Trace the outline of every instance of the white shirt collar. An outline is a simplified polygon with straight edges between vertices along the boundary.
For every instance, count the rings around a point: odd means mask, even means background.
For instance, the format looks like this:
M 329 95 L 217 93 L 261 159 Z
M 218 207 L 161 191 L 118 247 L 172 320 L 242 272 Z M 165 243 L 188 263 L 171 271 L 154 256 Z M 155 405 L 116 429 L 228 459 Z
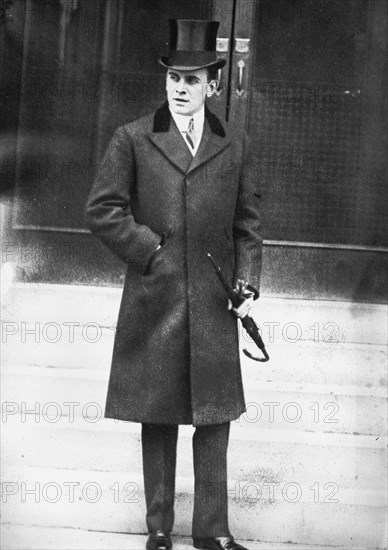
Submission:
M 201 131 L 203 128 L 205 116 L 205 111 L 204 106 L 198 112 L 193 115 L 184 115 L 178 114 L 174 112 L 170 109 L 171 114 L 179 130 L 183 132 L 187 130 L 190 119 L 193 118 L 194 120 L 194 128 L 196 133 Z
M 198 112 L 193 115 L 184 115 L 178 114 L 174 112 L 170 109 L 171 115 L 176 124 L 184 139 L 186 144 L 193 155 L 195 155 L 199 147 L 203 132 L 205 116 L 205 110 L 204 105 Z M 194 120 L 194 129 L 196 136 L 196 141 L 194 150 L 191 148 L 187 141 L 185 137 L 185 133 L 187 130 L 189 122 L 192 117 Z

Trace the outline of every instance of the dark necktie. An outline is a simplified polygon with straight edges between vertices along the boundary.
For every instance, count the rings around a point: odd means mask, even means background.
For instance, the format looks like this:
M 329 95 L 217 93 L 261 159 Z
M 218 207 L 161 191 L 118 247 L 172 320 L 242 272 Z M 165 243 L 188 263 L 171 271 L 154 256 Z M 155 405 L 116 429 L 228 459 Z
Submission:
M 189 122 L 188 128 L 185 134 L 186 139 L 189 144 L 193 150 L 195 148 L 196 134 L 195 136 L 194 125 L 194 120 L 192 117 Z

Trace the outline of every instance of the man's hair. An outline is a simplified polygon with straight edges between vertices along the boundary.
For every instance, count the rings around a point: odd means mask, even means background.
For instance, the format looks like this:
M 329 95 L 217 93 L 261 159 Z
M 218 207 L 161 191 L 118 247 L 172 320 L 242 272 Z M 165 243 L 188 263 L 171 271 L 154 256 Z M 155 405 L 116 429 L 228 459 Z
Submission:
M 217 80 L 218 74 L 218 69 L 210 68 L 207 69 L 208 76 L 208 80 L 209 82 L 213 80 Z

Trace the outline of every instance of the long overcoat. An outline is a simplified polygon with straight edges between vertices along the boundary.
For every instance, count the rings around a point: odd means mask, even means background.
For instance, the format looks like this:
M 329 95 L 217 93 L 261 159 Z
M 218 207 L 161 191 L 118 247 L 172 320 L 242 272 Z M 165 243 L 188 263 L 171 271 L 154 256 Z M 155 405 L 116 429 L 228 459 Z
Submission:
M 203 136 L 197 154 L 193 157 L 172 118 L 167 103 L 153 114 L 118 128 L 109 145 L 87 203 L 87 219 L 92 232 L 127 263 L 127 269 L 115 339 L 105 416 L 134 422 L 201 425 L 223 423 L 237 418 L 245 409 L 239 357 L 237 320 L 227 308 L 227 297 L 217 278 L 207 257 L 209 251 L 231 282 L 241 278 L 258 288 L 261 264 L 261 234 L 258 207 L 257 184 L 246 138 L 236 139 L 227 135 L 219 119 L 206 108 Z

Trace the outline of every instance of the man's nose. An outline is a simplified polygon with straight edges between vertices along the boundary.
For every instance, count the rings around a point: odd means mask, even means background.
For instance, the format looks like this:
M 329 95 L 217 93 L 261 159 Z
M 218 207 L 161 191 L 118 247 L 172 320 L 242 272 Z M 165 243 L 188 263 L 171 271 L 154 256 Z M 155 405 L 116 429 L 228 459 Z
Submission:
M 183 94 L 186 93 L 186 89 L 184 81 L 181 81 L 177 83 L 176 90 L 179 94 Z

